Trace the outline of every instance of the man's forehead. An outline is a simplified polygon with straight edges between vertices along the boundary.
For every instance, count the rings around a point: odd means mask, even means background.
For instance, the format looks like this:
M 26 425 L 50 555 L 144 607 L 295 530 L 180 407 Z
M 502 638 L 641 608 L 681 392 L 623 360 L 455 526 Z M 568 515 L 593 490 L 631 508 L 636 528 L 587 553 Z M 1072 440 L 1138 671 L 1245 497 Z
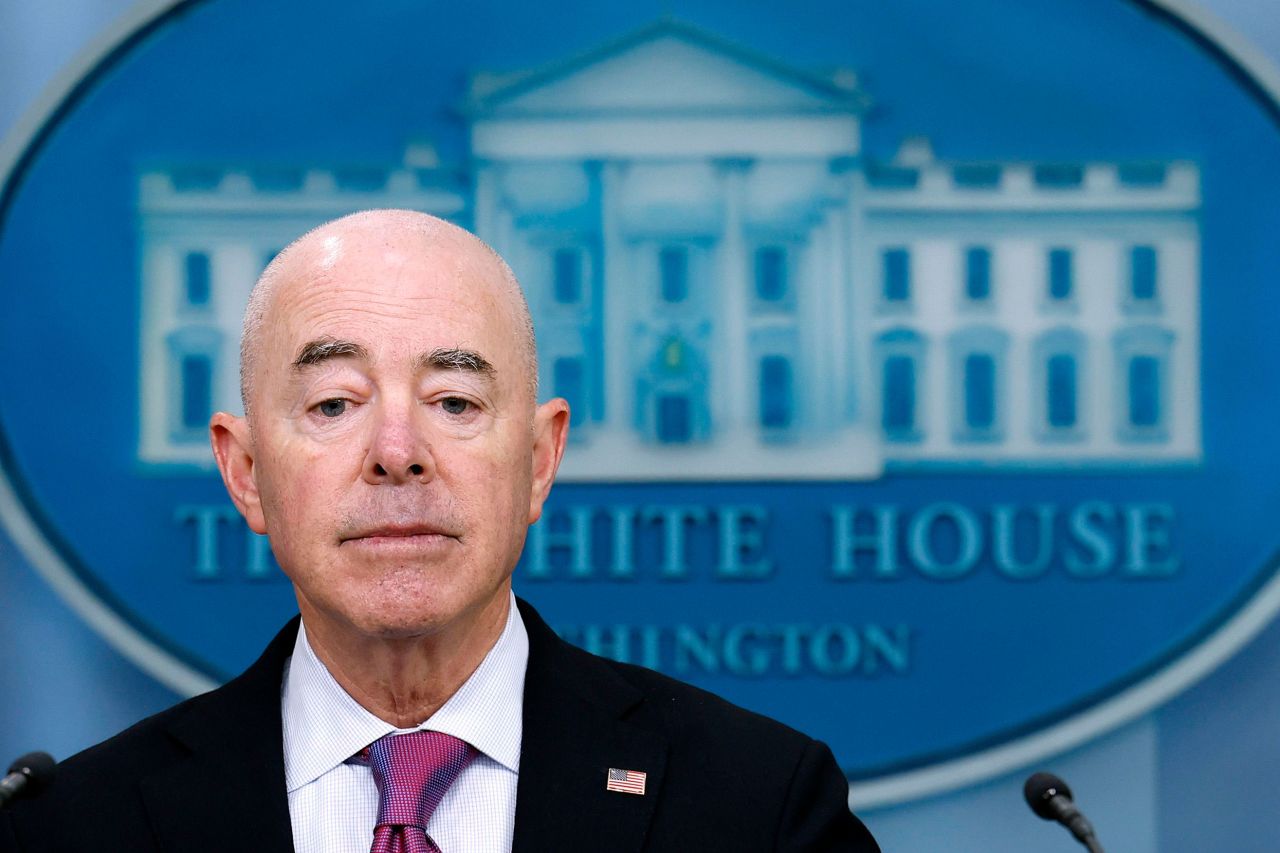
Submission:
M 449 275 L 437 275 L 431 270 L 356 269 L 349 277 L 339 265 L 309 277 L 285 282 L 269 319 L 268 336 L 274 341 L 272 360 L 279 366 L 289 365 L 295 373 L 334 361 L 409 368 L 416 372 L 434 369 L 462 369 L 491 379 L 512 354 L 503 345 L 505 324 L 494 316 L 503 313 L 490 287 L 470 287 Z
M 465 298 L 476 303 L 476 309 L 495 306 L 501 299 L 504 281 L 503 270 L 486 246 L 462 231 L 463 239 L 451 232 L 424 234 L 409 230 L 381 230 L 364 227 L 315 236 L 298 246 L 282 272 L 278 292 L 283 302 L 312 295 L 330 299 L 417 297 Z

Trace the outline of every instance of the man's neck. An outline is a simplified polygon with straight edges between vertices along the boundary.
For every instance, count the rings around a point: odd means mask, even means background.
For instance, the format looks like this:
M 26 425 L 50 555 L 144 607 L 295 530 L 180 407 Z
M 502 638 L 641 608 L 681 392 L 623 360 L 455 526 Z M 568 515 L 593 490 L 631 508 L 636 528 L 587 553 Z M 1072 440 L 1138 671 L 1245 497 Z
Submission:
M 357 703 L 379 718 L 399 728 L 414 728 L 434 714 L 470 677 L 503 633 L 511 604 L 509 593 L 499 596 L 467 622 L 430 634 L 412 637 L 372 637 L 338 627 L 300 601 L 307 638 L 315 654 L 337 682 Z

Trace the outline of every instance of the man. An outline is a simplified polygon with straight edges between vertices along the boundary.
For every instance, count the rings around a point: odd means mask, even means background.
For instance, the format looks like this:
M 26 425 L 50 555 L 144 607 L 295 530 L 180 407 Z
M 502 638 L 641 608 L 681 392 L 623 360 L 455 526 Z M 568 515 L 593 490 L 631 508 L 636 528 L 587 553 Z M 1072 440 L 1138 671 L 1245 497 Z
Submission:
M 846 806 L 846 783 L 825 745 L 648 670 L 604 661 L 560 642 L 528 605 L 515 603 L 510 582 L 529 525 L 538 519 L 564 450 L 569 418 L 564 400 L 536 403 L 536 356 L 531 321 L 520 288 L 504 262 L 473 235 L 433 217 L 406 211 L 373 211 L 336 220 L 306 235 L 282 253 L 263 274 L 247 307 L 241 355 L 245 418 L 218 412 L 210 424 L 214 452 L 229 495 L 254 531 L 268 535 L 277 560 L 294 585 L 300 613 L 246 673 L 216 691 L 183 703 L 64 763 L 52 788 L 0 822 L 2 850 L 435 851 L 874 851 L 876 844 Z

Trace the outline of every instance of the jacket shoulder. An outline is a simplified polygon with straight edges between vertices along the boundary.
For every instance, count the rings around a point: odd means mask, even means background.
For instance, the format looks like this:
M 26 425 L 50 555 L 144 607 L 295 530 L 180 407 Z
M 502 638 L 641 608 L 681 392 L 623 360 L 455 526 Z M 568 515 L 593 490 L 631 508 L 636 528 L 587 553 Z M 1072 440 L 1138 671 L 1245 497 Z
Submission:
M 657 713 L 667 734 L 676 738 L 694 738 L 704 745 L 723 742 L 727 746 L 736 746 L 739 742 L 748 741 L 779 751 L 799 754 L 813 739 L 803 733 L 774 719 L 739 706 L 714 693 L 644 667 L 610 660 L 591 655 L 644 695 L 643 707 Z
M 826 745 L 778 721 L 743 708 L 705 690 L 642 667 L 601 658 L 566 644 L 561 665 L 581 675 L 586 683 L 609 683 L 608 695 L 630 694 L 620 718 L 623 723 L 655 733 L 666 743 L 666 763 L 658 818 L 651 826 L 648 849 L 755 850 L 848 853 L 875 853 L 879 849 L 867 829 L 848 809 L 848 781 Z

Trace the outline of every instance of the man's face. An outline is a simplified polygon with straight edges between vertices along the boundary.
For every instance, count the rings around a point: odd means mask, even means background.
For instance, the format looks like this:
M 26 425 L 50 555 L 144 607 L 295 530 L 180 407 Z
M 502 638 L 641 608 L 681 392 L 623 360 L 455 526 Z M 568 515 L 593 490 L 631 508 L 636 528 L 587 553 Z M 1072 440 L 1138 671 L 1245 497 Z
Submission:
M 356 232 L 326 237 L 289 265 L 267 312 L 252 400 L 251 462 L 241 508 L 253 529 L 269 534 L 276 559 L 295 584 L 303 617 L 371 637 L 410 637 L 436 633 L 505 603 L 510 575 L 522 547 L 528 524 L 537 518 L 563 444 L 564 417 L 533 405 L 519 327 L 495 264 L 477 245 L 449 236 L 431 245 L 420 236 Z M 227 483 L 236 498 L 234 470 Z

